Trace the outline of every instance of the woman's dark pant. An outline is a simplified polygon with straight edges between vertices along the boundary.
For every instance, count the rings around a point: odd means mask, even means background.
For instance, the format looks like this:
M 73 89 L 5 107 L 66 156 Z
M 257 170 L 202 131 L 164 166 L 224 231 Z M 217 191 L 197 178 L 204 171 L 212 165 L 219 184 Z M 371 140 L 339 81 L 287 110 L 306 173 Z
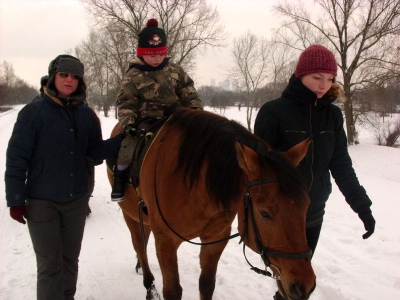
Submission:
M 27 199 L 28 223 L 29 230 L 37 260 L 37 300 L 73 300 L 75 294 L 78 275 L 78 260 L 81 248 L 88 206 L 88 195 L 67 199 L 47 200 Z
M 319 239 L 322 226 L 322 224 L 308 228 L 306 228 L 306 234 L 307 242 L 309 247 L 312 251 L 313 255 L 315 253 L 318 242 Z

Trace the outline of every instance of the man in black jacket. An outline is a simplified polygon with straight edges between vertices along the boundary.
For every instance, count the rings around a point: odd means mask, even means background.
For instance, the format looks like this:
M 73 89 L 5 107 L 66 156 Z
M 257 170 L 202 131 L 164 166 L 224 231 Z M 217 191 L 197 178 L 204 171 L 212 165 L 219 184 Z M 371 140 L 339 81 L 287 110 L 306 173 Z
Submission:
M 74 299 L 78 273 L 78 261 L 88 207 L 88 182 L 89 176 L 88 157 L 95 161 L 117 156 L 122 139 L 121 135 L 103 141 L 100 123 L 94 111 L 84 104 L 86 97 L 86 85 L 83 78 L 84 67 L 80 60 L 70 55 L 58 55 L 49 65 L 49 78 L 43 96 L 28 104 L 20 111 L 9 142 L 6 157 L 5 183 L 7 204 L 10 208 L 10 217 L 23 224 L 27 222 L 37 261 L 37 299 L 46 300 L 60 299 L 69 300 Z

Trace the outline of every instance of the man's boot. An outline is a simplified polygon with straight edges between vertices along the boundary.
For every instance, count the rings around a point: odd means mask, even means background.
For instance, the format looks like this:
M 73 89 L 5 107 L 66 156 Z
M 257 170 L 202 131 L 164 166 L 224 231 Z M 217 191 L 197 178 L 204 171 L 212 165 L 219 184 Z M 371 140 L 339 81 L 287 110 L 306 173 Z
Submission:
M 111 196 L 111 200 L 114 202 L 121 202 L 125 200 L 125 190 L 127 178 L 127 176 L 129 168 L 126 169 L 121 171 L 116 168 L 114 170 L 114 184 L 112 190 Z

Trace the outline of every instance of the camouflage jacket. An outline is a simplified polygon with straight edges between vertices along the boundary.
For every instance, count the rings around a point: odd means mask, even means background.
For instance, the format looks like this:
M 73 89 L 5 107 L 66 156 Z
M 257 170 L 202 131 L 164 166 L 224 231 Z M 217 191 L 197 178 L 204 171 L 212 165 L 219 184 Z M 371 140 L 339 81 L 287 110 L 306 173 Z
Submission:
M 162 117 L 165 109 L 169 106 L 177 103 L 186 107 L 203 109 L 203 104 L 194 86 L 194 82 L 182 68 L 176 64 L 167 62 L 163 68 L 153 69 L 138 58 L 135 58 L 129 62 L 129 69 L 125 76 L 117 99 L 118 113 L 118 118 L 122 128 L 129 124 L 133 124 L 140 119 L 147 117 Z M 146 71 L 142 69 L 150 69 Z

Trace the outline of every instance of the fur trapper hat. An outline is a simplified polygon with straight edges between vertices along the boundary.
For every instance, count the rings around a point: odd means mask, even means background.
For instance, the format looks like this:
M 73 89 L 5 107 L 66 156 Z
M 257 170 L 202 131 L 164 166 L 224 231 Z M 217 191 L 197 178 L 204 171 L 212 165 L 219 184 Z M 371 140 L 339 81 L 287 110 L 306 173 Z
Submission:
M 63 54 L 58 56 L 53 60 L 49 63 L 48 72 L 49 78 L 46 87 L 48 93 L 53 96 L 57 96 L 57 91 L 54 83 L 55 81 L 55 75 L 57 72 L 61 72 L 73 74 L 77 75 L 80 77 L 77 89 L 70 97 L 76 100 L 84 101 L 86 98 L 86 85 L 83 78 L 84 72 L 84 66 L 80 60 L 76 57 L 69 55 Z

